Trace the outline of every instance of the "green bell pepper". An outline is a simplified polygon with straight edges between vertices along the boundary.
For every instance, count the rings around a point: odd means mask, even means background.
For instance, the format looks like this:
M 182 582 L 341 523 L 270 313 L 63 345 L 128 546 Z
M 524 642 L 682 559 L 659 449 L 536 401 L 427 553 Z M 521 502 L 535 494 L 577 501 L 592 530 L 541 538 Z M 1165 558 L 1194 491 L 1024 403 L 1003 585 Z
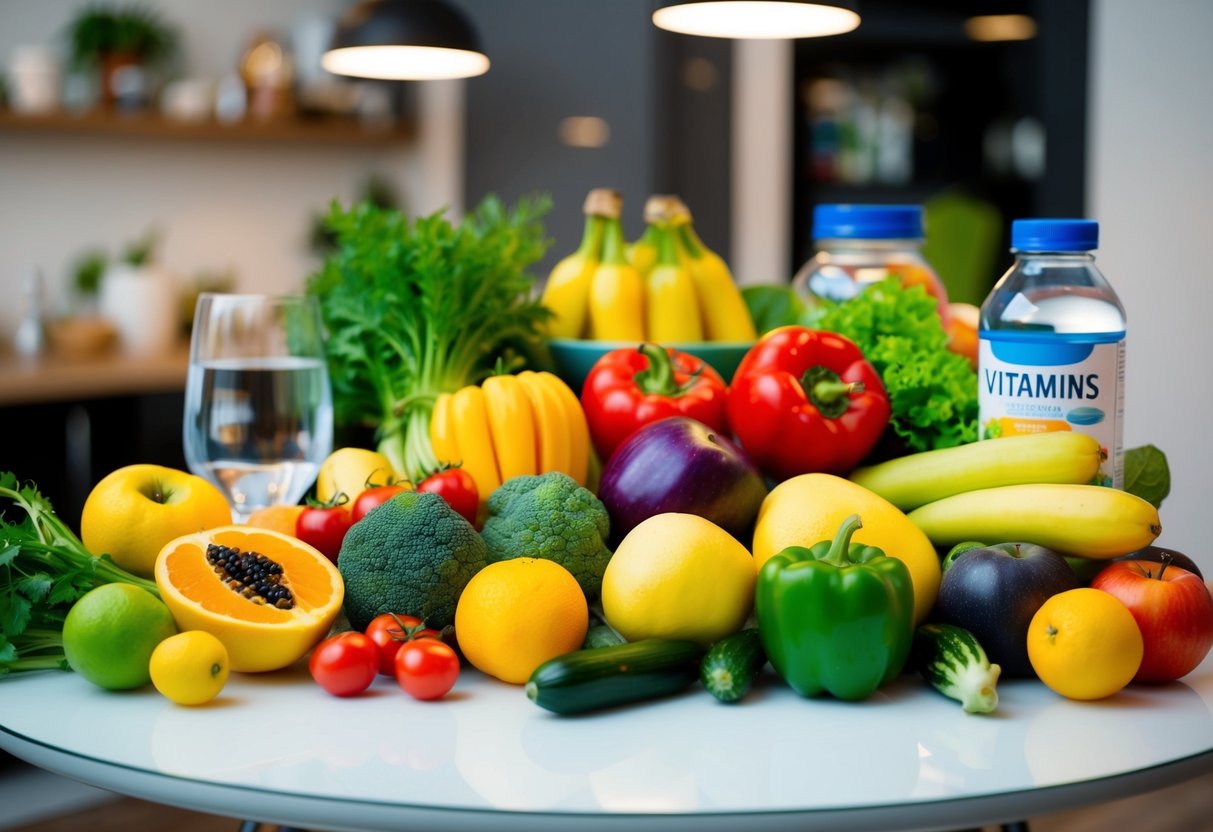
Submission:
M 773 668 L 802 696 L 816 696 L 826 692 L 842 700 L 862 700 L 900 673 L 908 657 L 912 641 L 914 598 L 910 570 L 898 559 L 886 556 L 882 549 L 849 542 L 853 534 L 862 525 L 858 514 L 846 518 L 832 541 L 822 541 L 809 548 L 791 546 L 770 558 L 761 568 L 756 585 L 756 613 L 761 638 Z

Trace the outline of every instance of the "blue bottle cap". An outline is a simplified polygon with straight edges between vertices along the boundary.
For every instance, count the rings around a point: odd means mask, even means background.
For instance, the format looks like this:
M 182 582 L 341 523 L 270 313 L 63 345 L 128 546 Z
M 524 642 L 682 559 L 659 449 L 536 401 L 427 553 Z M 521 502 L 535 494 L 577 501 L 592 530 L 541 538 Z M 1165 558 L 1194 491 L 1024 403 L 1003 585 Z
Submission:
M 1081 219 L 1030 219 L 1032 220 L 1013 220 L 1011 232 L 1011 249 L 1021 251 L 1066 252 L 1084 252 L 1098 249 L 1099 226 L 1097 221 Z
M 822 204 L 814 208 L 812 235 L 814 240 L 829 239 L 918 239 L 923 237 L 923 213 L 920 205 L 870 205 Z

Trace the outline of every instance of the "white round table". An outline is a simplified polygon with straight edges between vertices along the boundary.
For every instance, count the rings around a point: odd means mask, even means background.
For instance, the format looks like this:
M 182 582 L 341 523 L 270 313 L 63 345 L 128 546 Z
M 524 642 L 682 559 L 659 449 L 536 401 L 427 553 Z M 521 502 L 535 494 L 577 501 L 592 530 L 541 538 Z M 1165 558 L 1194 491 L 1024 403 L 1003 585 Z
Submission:
M 364 696 L 341 700 L 324 694 L 301 667 L 262 676 L 234 675 L 219 700 L 199 709 L 174 706 L 151 689 L 125 693 L 105 693 L 74 674 L 54 672 L 0 680 L 0 747 L 38 766 L 116 792 L 190 809 L 317 830 L 598 830 L 627 825 L 627 830 L 795 830 L 954 829 L 1015 820 L 1137 794 L 1213 771 L 1213 663 L 1211 658 L 1182 682 L 1160 687 L 1133 686 L 1103 702 L 1065 701 L 1034 680 L 1003 680 L 996 714 L 973 716 L 908 674 L 864 703 L 800 699 L 771 675 L 742 704 L 722 706 L 697 686 L 675 697 L 581 717 L 559 717 L 534 706 L 520 690 L 467 670 L 443 702 L 416 703 L 382 676 Z

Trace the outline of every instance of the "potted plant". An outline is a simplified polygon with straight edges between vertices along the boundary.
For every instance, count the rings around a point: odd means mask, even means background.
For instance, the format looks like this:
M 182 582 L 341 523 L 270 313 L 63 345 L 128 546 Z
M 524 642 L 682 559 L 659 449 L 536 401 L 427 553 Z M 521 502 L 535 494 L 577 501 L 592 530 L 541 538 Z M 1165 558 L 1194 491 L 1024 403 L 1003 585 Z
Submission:
M 72 61 L 78 67 L 91 69 L 99 74 L 103 101 L 110 106 L 116 99 L 115 76 L 125 68 L 136 67 L 146 68 L 172 58 L 176 50 L 177 38 L 175 31 L 152 10 L 139 5 L 120 7 L 93 5 L 83 9 L 68 27 Z

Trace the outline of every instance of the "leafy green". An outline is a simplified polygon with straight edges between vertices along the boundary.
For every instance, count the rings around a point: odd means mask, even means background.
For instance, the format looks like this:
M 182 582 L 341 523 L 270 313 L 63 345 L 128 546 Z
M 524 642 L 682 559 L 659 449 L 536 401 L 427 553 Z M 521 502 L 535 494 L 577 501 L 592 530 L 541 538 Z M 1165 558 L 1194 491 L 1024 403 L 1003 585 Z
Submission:
M 512 210 L 490 195 L 457 226 L 436 213 L 410 222 L 399 212 L 363 202 L 346 211 L 334 202 L 327 222 L 337 244 L 320 271 L 309 279 L 308 292 L 319 297 L 328 334 L 328 359 L 338 421 L 347 424 L 363 423 L 378 426 L 381 450 L 403 474 L 418 480 L 439 465 L 429 440 L 428 425 L 435 397 L 477 382 L 489 374 L 500 359 L 507 371 L 522 363 L 514 347 L 540 341 L 541 326 L 550 313 L 533 295 L 534 278 L 527 270 L 543 256 L 549 244 L 541 220 L 551 206 L 547 197 L 523 199 Z
M 12 472 L 1 472 L 0 477 L 0 496 L 14 503 L 25 515 L 19 522 L 11 522 L 0 513 L 0 676 L 13 672 L 58 668 L 66 669 L 61 637 L 63 621 L 72 603 L 94 587 L 111 582 L 123 582 L 138 585 L 159 596 L 156 584 L 121 570 L 106 554 L 95 558 L 70 529 L 58 518 L 50 504 L 31 483 L 22 485 Z
M 1156 508 L 1160 508 L 1162 502 L 1170 493 L 1171 479 L 1168 461 L 1164 453 L 1153 444 L 1143 446 L 1126 450 L 1124 457 L 1124 490 L 1150 502 Z
M 977 376 L 966 359 L 947 350 L 947 335 L 939 319 L 936 302 L 921 286 L 903 287 L 896 275 L 871 285 L 854 298 L 842 303 L 828 303 L 808 311 L 810 325 L 842 334 L 855 342 L 881 377 L 891 402 L 891 428 L 910 452 L 955 446 L 977 440 Z
M 763 284 L 746 286 L 741 291 L 743 299 L 749 310 L 757 331 L 761 334 L 782 326 L 799 324 L 806 312 L 806 306 L 791 286 Z

